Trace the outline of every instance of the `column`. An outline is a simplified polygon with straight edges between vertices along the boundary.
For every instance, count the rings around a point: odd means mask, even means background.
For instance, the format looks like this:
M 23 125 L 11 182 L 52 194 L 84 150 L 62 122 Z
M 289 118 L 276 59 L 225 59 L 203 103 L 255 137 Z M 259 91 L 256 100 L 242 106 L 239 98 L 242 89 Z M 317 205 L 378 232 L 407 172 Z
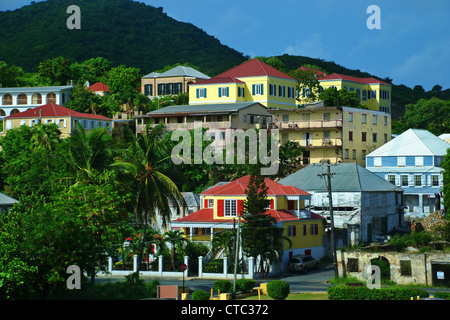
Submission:
M 134 255 L 133 258 L 133 272 L 137 272 L 137 263 L 138 255 Z
M 197 258 L 199 259 L 198 266 L 198 275 L 201 279 L 202 276 L 202 272 L 203 274 L 202 270 L 203 258 L 204 257 L 200 256 Z
M 227 262 L 227 257 L 228 256 L 224 255 L 223 262 L 223 271 L 225 278 L 226 276 L 228 271 Z
M 160 275 L 162 274 L 163 270 L 163 255 L 159 255 L 158 258 L 158 271 Z
M 248 274 L 250 279 L 253 279 L 254 275 L 254 259 L 253 257 L 249 257 L 248 260 Z

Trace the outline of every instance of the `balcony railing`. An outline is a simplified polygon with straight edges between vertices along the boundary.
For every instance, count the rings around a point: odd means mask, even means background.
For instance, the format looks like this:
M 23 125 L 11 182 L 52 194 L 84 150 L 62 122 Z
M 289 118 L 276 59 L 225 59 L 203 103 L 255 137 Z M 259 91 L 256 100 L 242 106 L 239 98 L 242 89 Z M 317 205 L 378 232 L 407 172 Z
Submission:
M 342 119 L 338 119 L 336 120 L 317 120 L 299 121 L 295 121 L 281 122 L 277 123 L 278 127 L 281 129 L 295 129 L 299 130 L 303 129 L 307 129 L 338 128 L 342 128 Z

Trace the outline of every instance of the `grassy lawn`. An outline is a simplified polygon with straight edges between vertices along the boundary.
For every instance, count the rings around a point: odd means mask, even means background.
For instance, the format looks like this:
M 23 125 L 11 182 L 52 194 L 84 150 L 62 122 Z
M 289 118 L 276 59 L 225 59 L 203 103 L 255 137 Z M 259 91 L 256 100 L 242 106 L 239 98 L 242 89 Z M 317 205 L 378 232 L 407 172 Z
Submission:
M 289 294 L 286 300 L 328 300 L 328 295 L 325 291 L 324 293 L 295 293 Z M 258 300 L 258 295 L 254 295 L 241 299 L 244 300 Z M 273 299 L 266 295 L 261 295 L 261 300 L 273 300 Z

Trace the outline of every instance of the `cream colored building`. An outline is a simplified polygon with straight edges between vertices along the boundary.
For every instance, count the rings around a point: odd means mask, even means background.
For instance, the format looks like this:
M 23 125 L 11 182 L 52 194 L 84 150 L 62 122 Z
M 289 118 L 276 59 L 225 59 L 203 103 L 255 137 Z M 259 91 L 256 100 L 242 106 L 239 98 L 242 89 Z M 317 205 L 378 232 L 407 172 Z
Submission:
M 328 159 L 333 163 L 344 163 L 353 162 L 365 167 L 365 157 L 371 152 L 378 148 L 391 139 L 391 117 L 389 113 L 363 109 L 344 107 L 324 107 L 322 102 L 308 104 L 305 108 L 291 109 L 273 109 L 268 111 L 274 115 L 273 127 L 280 129 L 280 136 L 282 144 L 289 140 L 296 141 L 305 148 L 303 155 L 303 166 L 312 163 L 318 163 L 322 160 Z

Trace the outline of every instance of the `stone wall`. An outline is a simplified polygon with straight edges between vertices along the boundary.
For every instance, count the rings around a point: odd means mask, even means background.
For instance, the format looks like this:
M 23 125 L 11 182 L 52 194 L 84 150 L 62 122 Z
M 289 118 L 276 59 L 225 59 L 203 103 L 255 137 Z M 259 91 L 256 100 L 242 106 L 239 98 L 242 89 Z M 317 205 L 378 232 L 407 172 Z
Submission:
M 372 259 L 377 259 L 381 257 L 385 259 L 389 262 L 390 270 L 390 276 L 391 280 L 398 284 L 414 284 L 433 285 L 433 279 L 437 276 L 433 274 L 432 265 L 438 264 L 450 264 L 450 252 L 409 253 L 391 252 L 370 252 L 344 251 L 338 250 L 337 253 L 339 276 L 352 276 L 364 281 L 368 281 L 371 271 L 370 267 Z M 448 278 L 450 274 L 445 273 L 445 277 Z

